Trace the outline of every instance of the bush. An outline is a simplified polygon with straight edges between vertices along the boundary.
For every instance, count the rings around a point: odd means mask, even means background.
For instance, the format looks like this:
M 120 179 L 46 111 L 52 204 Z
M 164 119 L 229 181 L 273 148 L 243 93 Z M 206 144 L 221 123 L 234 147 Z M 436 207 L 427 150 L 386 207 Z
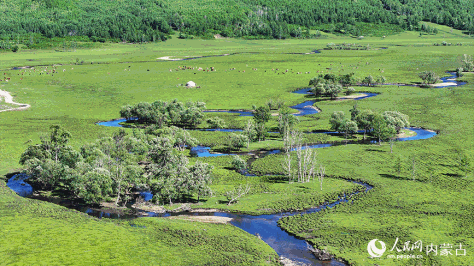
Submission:
M 12 52 L 17 52 L 19 49 L 18 45 L 16 45 L 12 47 Z
M 245 160 L 243 160 L 240 156 L 236 155 L 232 157 L 232 165 L 237 171 L 241 171 L 246 169 L 247 168 L 247 164 Z
M 277 110 L 284 106 L 285 101 L 280 99 L 276 99 L 270 98 L 266 103 L 270 110 Z
M 348 87 L 344 93 L 346 94 L 344 95 L 350 95 L 354 93 L 355 91 L 356 90 L 352 87 Z
M 463 61 L 462 59 L 463 64 L 462 69 L 463 67 L 463 71 L 465 71 L 469 72 L 474 70 L 474 62 L 472 61 L 472 57 L 470 55 L 464 54 Z
M 380 84 L 384 84 L 386 82 L 386 78 L 383 76 L 378 76 L 376 80 L 377 83 Z
M 435 72 L 431 71 L 424 71 L 420 73 L 419 72 L 419 77 L 423 80 L 423 84 L 432 84 L 436 83 L 439 79 L 439 77 Z
M 218 117 L 213 117 L 206 120 L 208 121 L 206 121 L 209 125 L 209 127 L 214 129 L 223 128 L 225 127 L 225 123 L 224 120 Z
M 242 148 L 246 146 L 248 142 L 248 137 L 246 136 L 245 135 L 232 133 L 229 137 L 228 141 L 228 145 L 231 150 L 233 150 Z
M 366 77 L 362 80 L 363 85 L 364 84 L 367 84 L 367 86 L 370 86 L 374 84 L 375 83 L 375 79 L 370 75 Z

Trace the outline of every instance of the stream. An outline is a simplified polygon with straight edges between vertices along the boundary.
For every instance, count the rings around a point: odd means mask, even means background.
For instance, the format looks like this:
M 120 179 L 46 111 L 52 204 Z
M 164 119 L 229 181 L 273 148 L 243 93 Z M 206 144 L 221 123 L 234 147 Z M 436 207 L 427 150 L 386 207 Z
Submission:
M 221 212 L 193 213 L 188 212 L 176 213 L 158 213 L 148 212 L 146 216 L 157 217 L 163 217 L 179 215 L 206 215 L 228 217 L 233 218 L 231 224 L 249 233 L 254 235 L 258 234 L 262 240 L 270 246 L 277 252 L 279 256 L 284 257 L 296 262 L 311 265 L 347 265 L 334 259 L 325 262 L 319 261 L 307 247 L 307 242 L 292 235 L 281 229 L 276 222 L 283 217 L 318 212 L 327 208 L 331 208 L 343 202 L 354 202 L 350 198 L 354 195 L 361 192 L 355 192 L 348 195 L 345 195 L 334 202 L 328 203 L 302 211 L 288 212 L 256 216 L 244 214 Z M 57 199 L 54 203 L 73 208 L 99 218 L 103 217 L 124 219 L 137 217 L 135 215 L 123 215 L 96 210 L 91 209 L 84 206 L 75 205 L 70 202 Z M 33 195 L 33 187 L 24 181 L 29 177 L 22 174 L 17 174 L 8 180 L 7 185 L 19 195 L 24 197 Z M 406 141 L 427 139 L 436 136 L 435 132 L 419 128 L 411 127 L 406 129 L 416 132 L 415 136 L 403 138 L 398 138 L 397 141 Z M 318 113 L 317 109 L 313 107 L 314 99 L 291 107 L 300 112 L 294 115 L 303 116 Z M 198 146 L 191 149 L 192 153 L 199 157 L 220 156 L 232 155 L 224 153 L 210 153 L 210 147 Z M 453 83 L 457 84 L 438 87 L 436 88 L 458 86 L 463 85 L 466 83 L 456 81 L 456 73 L 452 72 L 447 72 L 452 76 L 441 78 L 443 83 Z M 120 119 L 110 121 L 97 123 L 98 125 L 114 127 L 123 127 L 119 123 L 127 121 L 124 119 Z M 253 114 L 248 111 L 238 111 L 219 110 L 206 112 L 216 112 L 237 113 L 241 116 L 250 116 Z M 318 144 L 305 146 L 302 148 L 326 148 L 332 146 L 342 144 Z M 360 100 L 379 95 L 375 93 L 364 93 L 367 94 L 351 99 Z M 240 129 L 203 129 L 209 131 L 219 131 L 228 132 L 243 131 Z M 151 200 L 152 194 L 148 192 L 141 192 L 142 197 L 146 200 Z M 365 192 L 373 188 L 369 184 L 347 180 L 365 186 Z M 293 93 L 304 94 L 309 94 L 309 88 L 294 91 Z M 308 134 L 334 134 L 338 132 L 305 132 Z M 275 150 L 267 151 L 263 156 L 281 152 L 281 150 Z M 361 143 L 360 141 L 349 141 L 343 144 L 352 144 Z M 242 173 L 245 175 L 252 175 L 247 172 Z

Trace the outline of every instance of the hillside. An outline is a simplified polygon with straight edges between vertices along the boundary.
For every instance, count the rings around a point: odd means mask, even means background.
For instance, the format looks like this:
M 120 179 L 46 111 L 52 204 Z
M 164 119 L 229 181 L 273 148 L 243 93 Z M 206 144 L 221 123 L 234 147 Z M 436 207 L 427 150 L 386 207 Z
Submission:
M 33 48 L 45 38 L 64 37 L 74 41 L 114 41 L 137 42 L 163 41 L 174 31 L 182 32 L 180 37 L 187 38 L 194 35 L 212 38 L 214 34 L 220 34 L 225 37 L 247 37 L 252 36 L 260 38 L 315 37 L 319 35 L 311 35 L 309 29 L 316 29 L 353 35 L 368 34 L 366 22 L 387 30 L 372 33 L 380 36 L 403 30 L 419 30 L 431 32 L 432 28 L 420 26 L 419 21 L 428 21 L 448 26 L 465 31 L 474 32 L 473 19 L 474 1 L 446 0 L 439 1 L 429 0 L 343 0 L 339 1 L 321 0 L 274 1 L 270 0 L 206 0 L 202 1 L 162 0 L 99 1 L 83 0 L 1 0 L 0 5 L 1 18 L 0 23 L 0 48 L 10 49 L 13 44 L 23 44 Z M 88 38 L 77 38 L 84 35 Z

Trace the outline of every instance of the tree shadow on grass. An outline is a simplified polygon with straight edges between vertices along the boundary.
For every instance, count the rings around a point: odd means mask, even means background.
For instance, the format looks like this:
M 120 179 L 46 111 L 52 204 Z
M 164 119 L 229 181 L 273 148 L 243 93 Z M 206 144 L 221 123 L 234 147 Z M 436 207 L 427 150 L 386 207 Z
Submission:
M 310 188 L 300 185 L 298 185 L 297 188 L 304 190 L 310 190 Z
M 413 181 L 413 179 L 411 178 L 406 177 L 402 177 L 390 174 L 379 174 L 381 177 L 393 179 L 402 180 L 409 181 Z M 420 181 L 421 182 L 420 180 L 416 180 L 416 181 Z
M 365 150 L 367 151 L 382 152 L 384 152 L 385 154 L 386 151 L 378 149 L 369 148 Z
M 288 179 L 286 176 L 277 176 L 273 175 L 271 176 L 266 176 L 265 181 L 265 182 L 272 183 L 287 183 Z
M 464 176 L 456 173 L 443 173 L 441 174 L 446 176 L 453 177 L 462 177 Z

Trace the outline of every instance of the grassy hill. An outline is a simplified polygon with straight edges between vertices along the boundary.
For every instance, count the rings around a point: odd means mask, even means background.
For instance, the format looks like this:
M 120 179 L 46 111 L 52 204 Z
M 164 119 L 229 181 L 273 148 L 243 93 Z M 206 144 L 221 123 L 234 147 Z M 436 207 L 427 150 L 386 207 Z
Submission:
M 0 5 L 0 40 L 0 48 L 9 49 L 16 44 L 22 44 L 35 48 L 45 46 L 49 39 L 59 37 L 74 44 L 85 40 L 100 41 L 153 42 L 166 40 L 173 31 L 182 32 L 181 38 L 200 36 L 211 39 L 215 33 L 225 37 L 284 38 L 292 37 L 301 38 L 315 38 L 319 35 L 311 35 L 309 29 L 318 29 L 330 32 L 336 32 L 355 36 L 366 35 L 382 36 L 405 30 L 413 30 L 432 31 L 419 25 L 419 21 L 427 21 L 445 25 L 465 31 L 474 32 L 474 28 L 472 24 L 474 7 L 472 0 L 462 2 L 451 0 L 436 1 L 432 0 L 415 1 L 383 0 L 336 1 L 322 0 L 275 1 L 267 0 L 252 1 L 248 0 L 208 0 L 204 1 L 150 0 L 112 1 L 70 0 L 66 1 L 50 0 L 1 0 Z

